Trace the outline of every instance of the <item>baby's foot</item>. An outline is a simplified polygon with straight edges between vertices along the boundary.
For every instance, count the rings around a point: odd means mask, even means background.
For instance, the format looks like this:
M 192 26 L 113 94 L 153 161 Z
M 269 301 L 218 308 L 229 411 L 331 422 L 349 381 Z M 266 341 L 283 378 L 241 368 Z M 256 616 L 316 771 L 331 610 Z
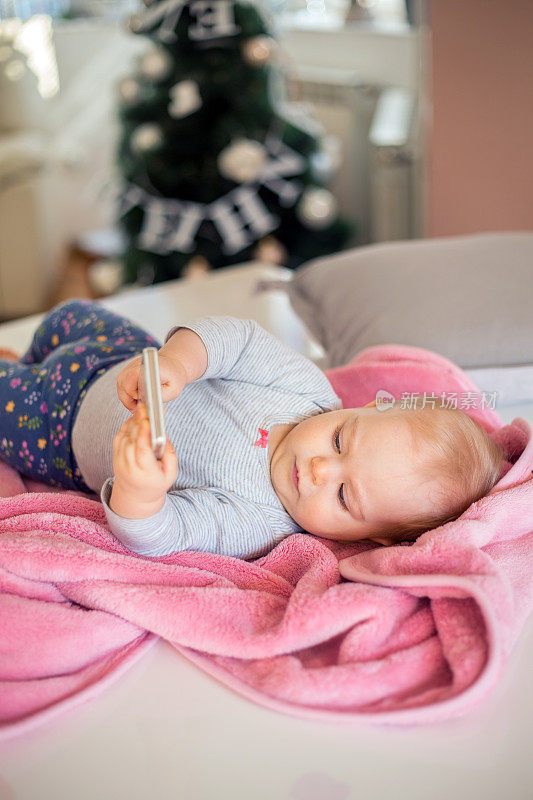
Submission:
M 0 347 L 0 360 L 11 361 L 20 361 L 20 355 L 15 351 L 9 348 L 4 348 Z

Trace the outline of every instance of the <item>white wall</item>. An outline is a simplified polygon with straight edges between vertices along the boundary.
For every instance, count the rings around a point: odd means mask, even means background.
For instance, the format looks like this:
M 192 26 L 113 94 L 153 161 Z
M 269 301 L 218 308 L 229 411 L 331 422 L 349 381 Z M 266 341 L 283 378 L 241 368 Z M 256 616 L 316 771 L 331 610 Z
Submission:
M 406 88 L 416 91 L 418 71 L 418 33 L 407 27 L 388 31 L 364 25 L 353 25 L 334 31 L 324 31 L 312 29 L 291 29 L 282 34 L 281 43 L 295 63 L 305 66 L 354 70 L 363 81 Z

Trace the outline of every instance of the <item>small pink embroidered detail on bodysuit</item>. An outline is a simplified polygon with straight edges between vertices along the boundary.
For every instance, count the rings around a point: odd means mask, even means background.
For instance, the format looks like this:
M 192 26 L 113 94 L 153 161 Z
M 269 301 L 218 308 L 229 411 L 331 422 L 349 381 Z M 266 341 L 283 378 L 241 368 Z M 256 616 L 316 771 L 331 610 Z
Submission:
M 268 435 L 269 431 L 260 428 L 258 429 L 262 437 L 255 442 L 254 441 L 254 446 L 259 446 L 266 449 L 267 445 Z

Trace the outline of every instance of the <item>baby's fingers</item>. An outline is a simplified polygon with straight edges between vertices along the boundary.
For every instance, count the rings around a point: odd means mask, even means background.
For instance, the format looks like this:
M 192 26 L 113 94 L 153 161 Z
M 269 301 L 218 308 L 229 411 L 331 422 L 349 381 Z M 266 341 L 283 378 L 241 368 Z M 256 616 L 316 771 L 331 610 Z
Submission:
M 118 452 L 123 449 L 125 442 L 130 439 L 130 429 L 129 420 L 123 424 L 117 433 L 114 438 L 113 444 L 113 448 L 114 452 Z
M 136 426 L 136 450 L 138 457 L 143 458 L 145 462 L 149 458 L 150 460 L 155 457 L 151 445 L 150 425 L 147 419 L 141 419 Z
M 119 475 L 122 478 L 130 478 L 132 475 L 132 470 L 135 466 L 135 442 L 126 432 L 121 431 L 115 438 L 113 446 L 113 464 L 115 475 Z
M 170 484 L 173 483 L 177 476 L 178 471 L 177 458 L 174 448 L 169 439 L 167 438 L 165 449 L 160 463 L 162 467 L 165 478 Z
M 117 380 L 117 393 L 119 398 L 123 404 L 129 411 L 133 412 L 137 404 L 139 396 L 139 385 L 141 366 L 141 359 L 138 358 L 122 370 L 119 374 Z
M 133 413 L 134 412 L 138 402 L 138 391 L 134 390 L 129 391 L 122 385 L 117 382 L 117 394 L 120 400 L 127 410 Z

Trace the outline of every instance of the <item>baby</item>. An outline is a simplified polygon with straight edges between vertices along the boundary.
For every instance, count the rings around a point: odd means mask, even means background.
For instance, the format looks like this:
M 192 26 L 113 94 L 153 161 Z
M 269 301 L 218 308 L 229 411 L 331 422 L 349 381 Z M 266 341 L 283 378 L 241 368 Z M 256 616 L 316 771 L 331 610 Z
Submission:
M 384 544 L 413 539 L 422 532 L 454 518 L 493 487 L 503 468 L 503 452 L 476 422 L 461 411 L 449 409 L 379 410 L 372 406 L 344 409 L 326 377 L 315 364 L 286 346 L 252 320 L 208 316 L 169 331 L 163 347 L 134 323 L 90 301 L 72 300 L 58 306 L 49 313 L 35 333 L 28 352 L 17 362 L 0 359 L 0 456 L 22 473 L 65 488 L 99 492 L 111 531 L 127 548 L 150 557 L 183 550 L 198 550 L 245 558 L 258 558 L 291 533 L 301 531 L 342 542 L 368 539 Z M 168 440 L 160 462 L 151 451 L 146 410 L 139 400 L 140 352 L 146 345 L 159 347 L 159 361 Z

